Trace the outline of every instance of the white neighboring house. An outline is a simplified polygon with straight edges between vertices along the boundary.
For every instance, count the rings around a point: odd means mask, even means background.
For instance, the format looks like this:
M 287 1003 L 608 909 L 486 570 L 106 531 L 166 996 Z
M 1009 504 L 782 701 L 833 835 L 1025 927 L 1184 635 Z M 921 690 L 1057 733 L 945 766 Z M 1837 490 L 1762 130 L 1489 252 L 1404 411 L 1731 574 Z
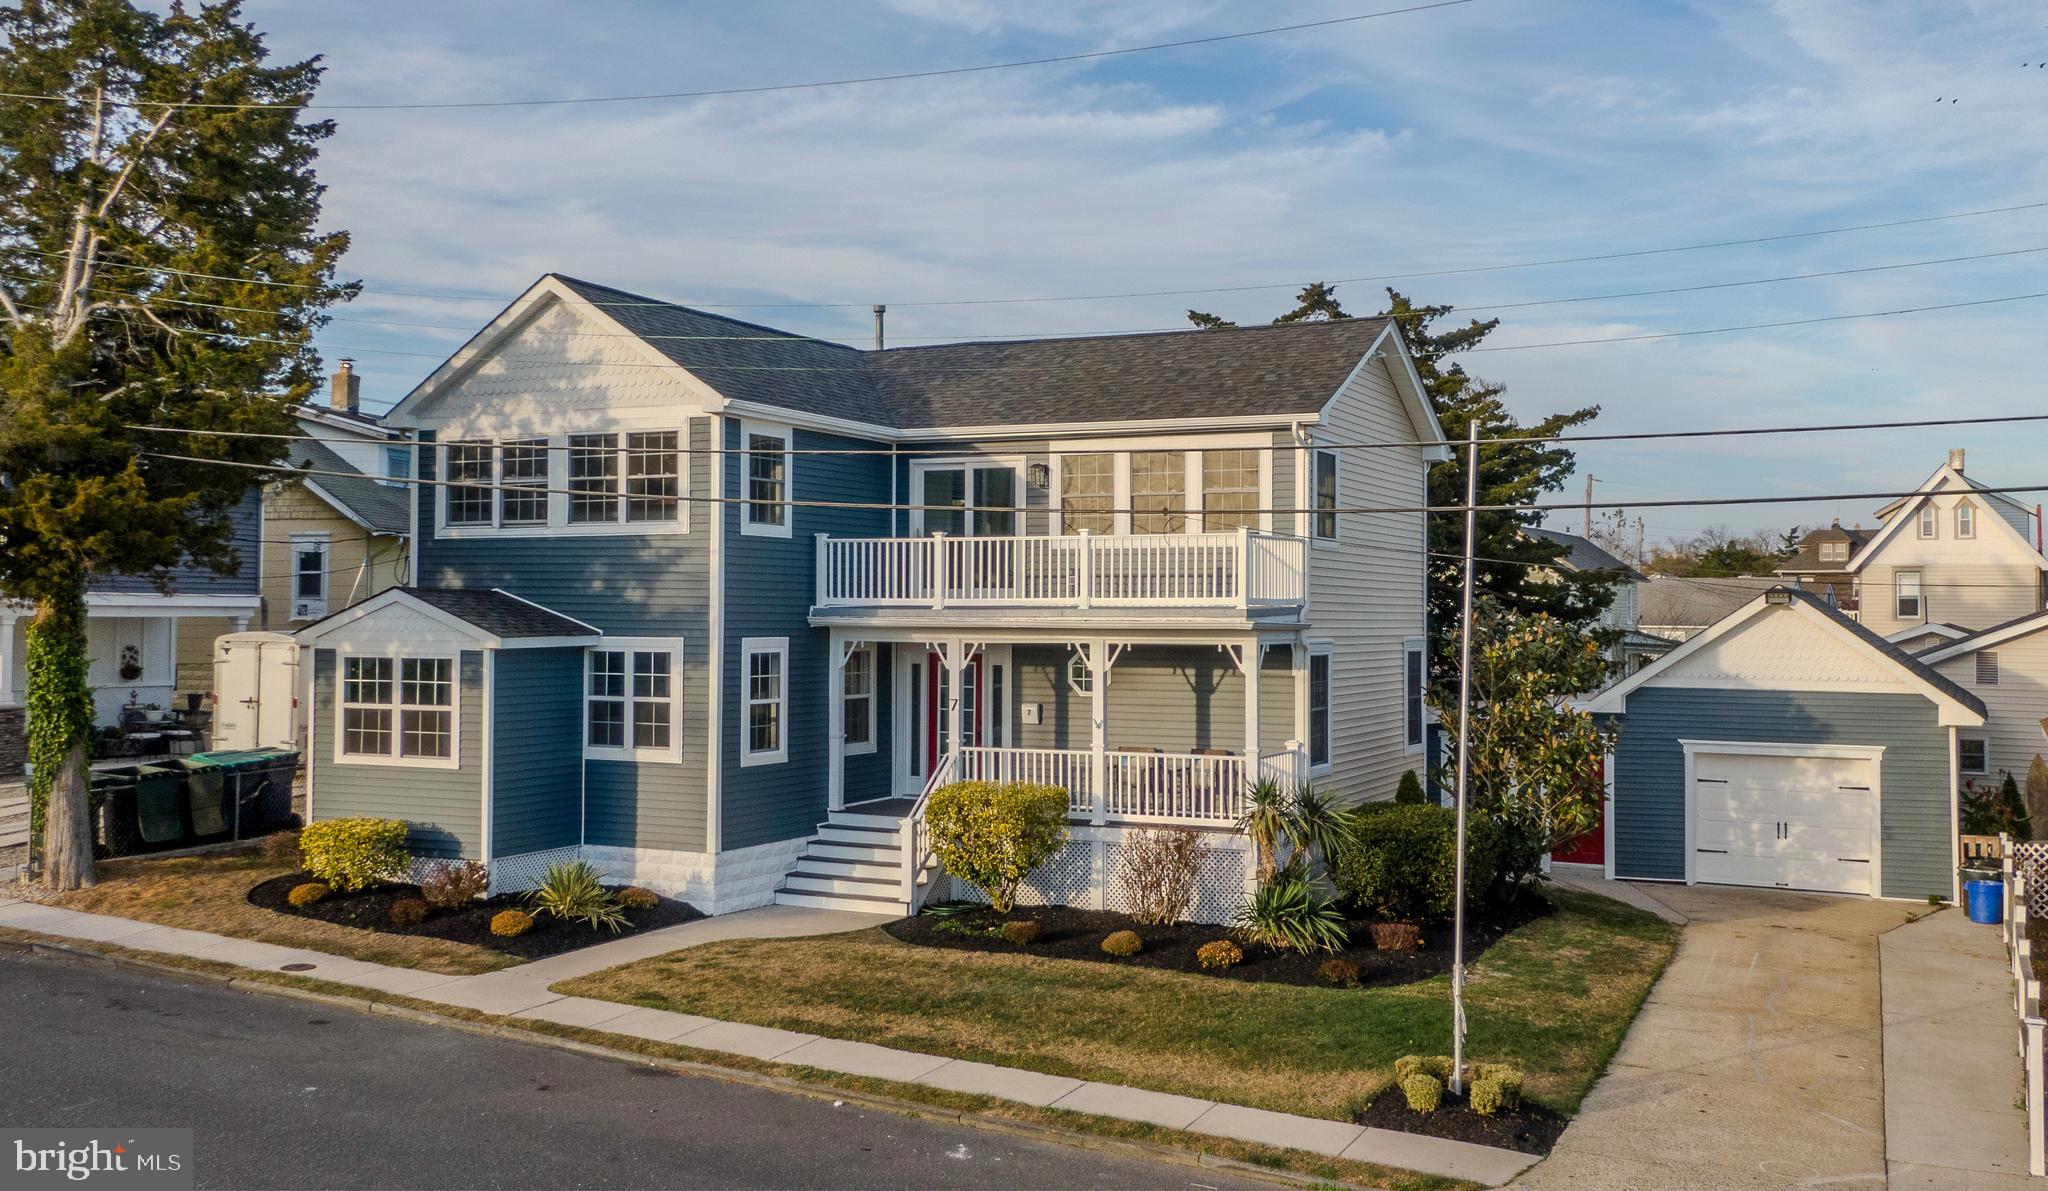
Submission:
M 2007 772 L 2023 784 L 2032 759 L 2048 754 L 2048 631 L 2048 611 L 2033 613 L 1921 652 L 1917 658 L 1982 700 L 1987 712 L 1983 727 L 1963 731 L 1957 743 L 1956 768 L 1961 781 L 1996 782 Z
M 1563 546 L 1567 551 L 1554 563 L 1556 570 L 1575 573 L 1613 572 L 1613 600 L 1592 627 L 1621 633 L 1608 652 L 1616 675 L 1628 674 L 1671 649 L 1671 640 L 1642 631 L 1640 624 L 1640 593 L 1649 578 L 1601 546 L 1582 536 L 1543 528 L 1529 528 L 1523 534 Z

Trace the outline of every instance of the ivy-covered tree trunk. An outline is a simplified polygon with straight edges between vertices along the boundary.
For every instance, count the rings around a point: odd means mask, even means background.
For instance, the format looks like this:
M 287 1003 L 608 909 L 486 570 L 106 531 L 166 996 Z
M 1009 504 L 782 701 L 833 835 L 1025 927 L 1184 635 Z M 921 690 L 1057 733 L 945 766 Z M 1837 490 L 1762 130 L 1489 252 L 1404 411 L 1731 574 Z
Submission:
M 95 711 L 88 682 L 87 619 L 84 578 L 81 574 L 40 600 L 27 632 L 27 726 L 29 759 L 32 769 L 32 828 L 40 826 L 43 839 L 42 866 L 46 885 L 53 890 L 74 890 L 94 883 L 89 797 L 89 740 Z

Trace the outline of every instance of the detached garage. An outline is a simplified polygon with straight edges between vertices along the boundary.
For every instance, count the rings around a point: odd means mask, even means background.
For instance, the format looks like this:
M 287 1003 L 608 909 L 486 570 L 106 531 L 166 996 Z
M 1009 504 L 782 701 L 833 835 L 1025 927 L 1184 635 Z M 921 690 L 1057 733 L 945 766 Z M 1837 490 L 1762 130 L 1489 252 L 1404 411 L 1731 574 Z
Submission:
M 1808 593 L 1776 587 L 1588 703 L 1593 712 L 1614 716 L 1620 729 L 1609 768 L 1608 869 L 1615 877 L 1819 891 L 1910 899 L 1954 896 L 1957 730 L 1983 724 L 1984 705 L 1968 692 Z

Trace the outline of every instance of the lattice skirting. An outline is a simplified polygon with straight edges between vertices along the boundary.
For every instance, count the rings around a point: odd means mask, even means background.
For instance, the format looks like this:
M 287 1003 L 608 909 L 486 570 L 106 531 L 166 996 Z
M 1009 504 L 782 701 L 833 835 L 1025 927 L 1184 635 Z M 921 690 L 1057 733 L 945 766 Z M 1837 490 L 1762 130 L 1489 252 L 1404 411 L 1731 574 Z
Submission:
M 2030 914 L 2048 915 L 2048 842 L 2024 842 L 2012 844 L 2011 853 L 2015 871 L 2024 878 Z
M 1136 902 L 1119 875 L 1124 829 L 1075 829 L 1060 852 L 1029 876 L 1018 892 L 1020 905 L 1063 905 L 1128 912 Z M 1190 920 L 1202 923 L 1228 922 L 1247 898 L 1252 874 L 1249 841 L 1238 835 L 1206 832 L 1204 846 L 1199 850 L 1195 900 L 1189 912 Z M 984 894 L 964 881 L 948 880 L 950 895 L 964 900 L 986 901 Z
M 539 887 L 549 865 L 580 859 L 581 850 L 577 845 L 492 859 L 491 865 L 490 893 L 497 893 L 530 890 Z

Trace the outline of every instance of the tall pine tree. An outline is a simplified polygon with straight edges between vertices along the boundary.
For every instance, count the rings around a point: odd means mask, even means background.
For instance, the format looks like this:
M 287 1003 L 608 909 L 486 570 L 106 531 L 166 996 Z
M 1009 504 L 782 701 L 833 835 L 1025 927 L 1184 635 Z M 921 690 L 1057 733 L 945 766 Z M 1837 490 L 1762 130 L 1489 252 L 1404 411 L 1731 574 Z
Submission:
M 309 342 L 325 306 L 353 293 L 333 277 L 347 235 L 317 230 L 321 191 L 312 166 L 331 123 L 301 119 L 322 72 L 317 59 L 272 66 L 261 36 L 230 2 L 149 13 L 124 0 L 36 0 L 0 9 L 0 92 L 33 98 L 0 98 L 0 596 L 31 604 L 27 691 L 33 804 L 43 827 L 45 881 L 53 888 L 76 888 L 93 880 L 85 775 L 93 711 L 86 681 L 85 590 L 96 575 L 146 575 L 167 586 L 170 569 L 188 561 L 226 571 L 236 565 L 228 513 L 283 455 L 283 441 L 135 431 L 142 424 L 206 431 L 290 433 L 290 407 L 310 391 L 319 368 Z M 254 471 L 188 459 L 255 465 Z

